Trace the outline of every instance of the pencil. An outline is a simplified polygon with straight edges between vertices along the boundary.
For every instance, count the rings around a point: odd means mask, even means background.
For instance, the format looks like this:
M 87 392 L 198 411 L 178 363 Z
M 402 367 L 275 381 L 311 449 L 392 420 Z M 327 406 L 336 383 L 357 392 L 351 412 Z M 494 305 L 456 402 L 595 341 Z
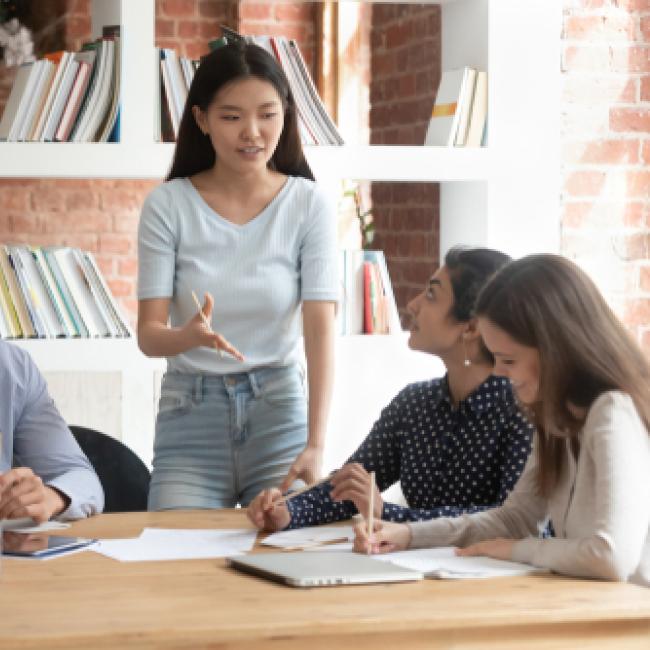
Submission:
M 202 306 L 195 292 L 192 290 L 191 294 L 196 305 L 199 313 L 204 324 L 208 329 L 211 333 L 213 331 L 210 323 L 202 310 Z M 217 347 L 216 351 L 219 357 L 219 358 L 223 358 L 223 353 L 221 349 Z
M 334 475 L 337 470 L 334 470 L 324 478 L 317 481 L 313 483 L 306 485 L 301 488 L 282 497 L 275 501 L 271 504 L 272 506 L 279 505 L 311 489 L 328 481 Z
M 374 529 L 374 504 L 375 482 L 375 472 L 371 471 L 369 476 L 370 480 L 369 508 L 367 521 L 368 523 L 368 537 L 370 541 L 370 539 L 373 533 Z M 371 551 L 371 544 L 368 547 L 368 555 Z

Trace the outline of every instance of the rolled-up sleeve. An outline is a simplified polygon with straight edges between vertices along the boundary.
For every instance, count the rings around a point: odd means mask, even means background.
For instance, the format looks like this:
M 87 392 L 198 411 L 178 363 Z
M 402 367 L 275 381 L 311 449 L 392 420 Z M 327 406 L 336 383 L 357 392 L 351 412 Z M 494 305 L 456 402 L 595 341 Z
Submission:
M 70 499 L 69 507 L 58 517 L 64 519 L 78 519 L 101 513 L 104 505 L 104 493 L 98 477 L 61 416 L 48 392 L 44 378 L 29 356 L 25 352 L 21 361 L 17 361 L 14 368 L 16 380 L 20 385 L 14 396 L 24 396 L 21 407 L 17 410 L 14 431 L 14 456 L 17 464 L 31 468 L 46 484 L 60 491 Z

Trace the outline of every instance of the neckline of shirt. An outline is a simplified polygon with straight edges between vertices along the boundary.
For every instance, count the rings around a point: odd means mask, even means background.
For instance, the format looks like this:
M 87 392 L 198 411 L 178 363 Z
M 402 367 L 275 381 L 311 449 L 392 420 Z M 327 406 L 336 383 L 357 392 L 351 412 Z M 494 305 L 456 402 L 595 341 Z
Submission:
M 508 391 L 509 381 L 505 378 L 494 375 L 491 375 L 464 399 L 459 402 L 457 408 L 454 408 L 452 402 L 448 384 L 448 376 L 446 373 L 445 376 L 439 379 L 438 403 L 445 400 L 453 410 L 458 411 L 463 407 L 467 408 L 476 413 L 480 413 L 493 406 L 495 401 L 505 399 Z M 494 394 L 494 398 L 488 401 L 486 393 L 490 392 Z
M 212 219 L 216 219 L 221 224 L 237 232 L 241 232 L 254 227 L 263 222 L 272 212 L 276 204 L 288 193 L 290 188 L 294 185 L 295 177 L 289 175 L 280 189 L 260 212 L 244 224 L 237 224 L 224 217 L 212 208 L 203 197 L 197 188 L 194 186 L 188 176 L 181 179 L 188 191 L 196 197 L 200 203 L 204 212 L 208 213 Z

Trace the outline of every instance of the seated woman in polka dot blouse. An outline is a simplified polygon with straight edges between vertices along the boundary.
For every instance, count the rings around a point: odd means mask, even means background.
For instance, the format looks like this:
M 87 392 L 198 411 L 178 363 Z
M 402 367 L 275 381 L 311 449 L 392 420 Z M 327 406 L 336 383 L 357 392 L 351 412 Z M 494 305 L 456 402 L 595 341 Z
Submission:
M 262 491 L 247 508 L 249 519 L 260 529 L 277 530 L 322 524 L 349 518 L 357 512 L 368 513 L 369 471 L 375 471 L 374 517 L 397 522 L 424 520 L 481 511 L 500 505 L 516 483 L 529 455 L 533 428 L 519 410 L 508 379 L 492 375 L 493 358 L 482 342 L 472 310 L 477 295 L 490 276 L 510 259 L 505 255 L 494 250 L 454 248 L 445 256 L 445 263 L 428 281 L 426 289 L 407 305 L 413 321 L 409 342 L 410 348 L 439 356 L 448 370 L 445 377 L 409 385 L 400 392 L 383 411 L 367 437 L 346 463 L 330 480 L 283 504 L 273 505 L 282 494 L 276 487 Z M 384 502 L 380 494 L 399 480 L 408 506 Z

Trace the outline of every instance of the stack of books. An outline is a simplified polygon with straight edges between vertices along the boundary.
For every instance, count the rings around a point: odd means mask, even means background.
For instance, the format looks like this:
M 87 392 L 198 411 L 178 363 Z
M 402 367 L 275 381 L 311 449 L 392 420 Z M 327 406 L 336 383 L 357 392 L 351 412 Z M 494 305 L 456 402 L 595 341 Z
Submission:
M 487 73 L 467 67 L 460 69 L 443 71 L 425 140 L 425 145 L 440 146 L 455 146 L 478 147 L 485 145 L 488 96 Z
M 259 36 L 243 36 L 224 26 L 220 26 L 226 39 L 242 39 L 260 46 L 264 48 L 278 60 L 286 76 L 297 107 L 299 125 L 302 143 L 306 145 L 343 145 L 344 143 L 336 125 L 327 112 L 309 72 L 297 42 L 283 37 Z M 209 44 L 212 49 L 223 44 L 223 39 L 216 39 Z
M 124 338 L 132 336 L 132 332 L 119 311 L 108 287 L 91 254 L 75 248 L 65 247 L 33 248 L 21 245 L 0 245 L 0 337 L 4 339 L 21 338 L 92 338 L 101 337 Z
M 94 42 L 86 44 L 80 52 L 57 51 L 46 55 L 42 60 L 22 64 L 18 71 L 0 122 L 0 141 L 17 142 L 23 141 L 94 142 L 119 141 L 119 119 L 120 55 L 119 36 L 107 35 Z
M 338 330 L 340 335 L 361 334 L 392 334 L 401 332 L 401 325 L 392 287 L 383 251 L 373 250 L 341 250 L 339 258 L 339 275 L 342 285 L 342 296 L 338 312 Z
M 156 78 L 158 86 L 156 94 L 157 107 L 155 113 L 155 137 L 156 141 L 174 141 L 177 137 L 180 122 L 186 102 L 188 91 L 199 62 L 185 57 L 180 57 L 174 50 L 167 48 L 155 48 Z

